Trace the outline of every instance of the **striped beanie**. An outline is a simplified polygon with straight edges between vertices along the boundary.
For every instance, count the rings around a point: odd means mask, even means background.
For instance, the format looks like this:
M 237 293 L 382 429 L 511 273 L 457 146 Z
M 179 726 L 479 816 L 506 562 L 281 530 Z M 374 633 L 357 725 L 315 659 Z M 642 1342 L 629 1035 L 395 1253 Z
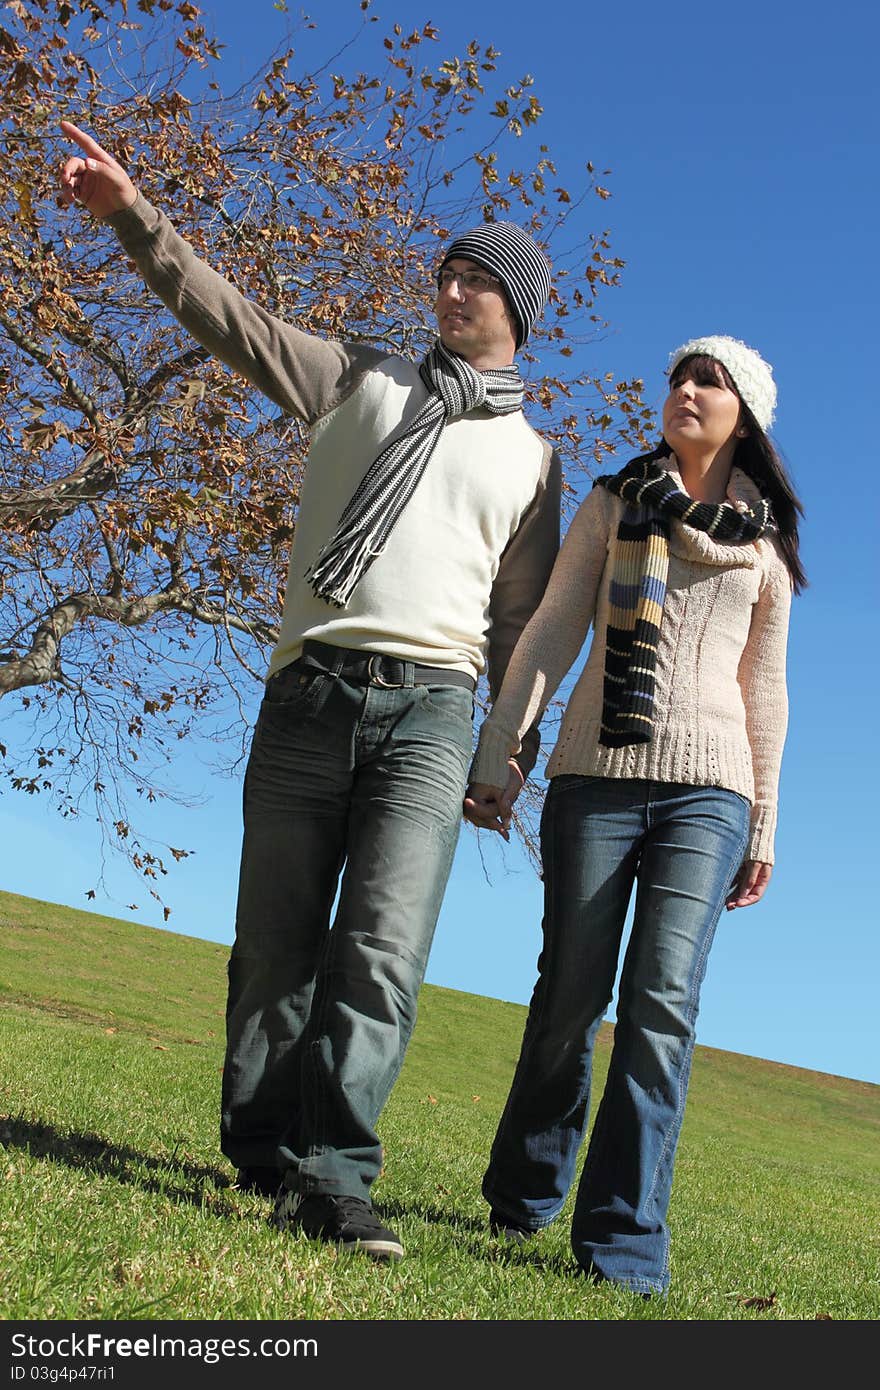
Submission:
M 717 335 L 689 340 L 670 355 L 666 375 L 671 377 L 677 365 L 687 357 L 698 355 L 709 356 L 722 364 L 730 374 L 742 399 L 751 411 L 761 429 L 766 431 L 773 421 L 777 392 L 770 365 L 753 349 L 741 341 L 730 337 Z
M 446 250 L 441 267 L 454 257 L 468 258 L 483 267 L 500 280 L 518 327 L 517 349 L 525 344 L 536 319 L 540 316 L 547 302 L 551 283 L 550 262 L 528 233 L 512 222 L 493 222 L 483 224 L 457 237 Z

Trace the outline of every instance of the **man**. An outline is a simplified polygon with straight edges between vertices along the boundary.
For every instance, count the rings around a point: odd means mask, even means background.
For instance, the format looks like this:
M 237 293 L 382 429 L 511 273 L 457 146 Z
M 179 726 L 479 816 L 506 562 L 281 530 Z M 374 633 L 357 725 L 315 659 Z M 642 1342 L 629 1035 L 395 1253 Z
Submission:
M 277 1195 L 275 1225 L 383 1259 L 401 1257 L 402 1245 L 371 1208 L 370 1189 L 382 1166 L 382 1149 L 374 1127 L 400 1070 L 457 840 L 472 745 L 473 690 L 487 664 L 491 691 L 497 690 L 516 639 L 540 600 L 559 544 L 559 460 L 525 421 L 515 355 L 547 301 L 549 263 L 529 236 L 512 223 L 482 225 L 452 242 L 439 269 L 436 308 L 439 338 L 420 366 L 369 347 L 315 338 L 250 303 L 203 263 L 136 189 L 120 165 L 84 132 L 61 122 L 84 156 L 68 159 L 60 175 L 64 196 L 110 224 L 145 280 L 182 324 L 211 352 L 312 428 L 309 462 L 297 517 L 280 635 L 270 666 L 245 778 L 245 821 L 235 938 L 230 960 L 221 1134 L 223 1152 L 239 1170 L 240 1187 Z M 538 737 L 532 729 L 510 773 L 517 789 L 535 761 Z

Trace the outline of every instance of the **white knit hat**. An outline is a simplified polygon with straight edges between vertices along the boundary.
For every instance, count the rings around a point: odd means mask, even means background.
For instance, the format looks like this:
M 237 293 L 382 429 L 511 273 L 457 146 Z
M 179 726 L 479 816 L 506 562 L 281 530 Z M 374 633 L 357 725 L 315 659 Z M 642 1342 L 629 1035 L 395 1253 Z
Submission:
M 704 355 L 714 358 L 726 368 L 734 382 L 742 399 L 751 411 L 762 430 L 767 430 L 773 421 L 777 392 L 770 365 L 762 359 L 758 352 L 741 341 L 727 336 L 709 336 L 688 341 L 670 355 L 666 375 L 671 376 L 679 362 L 689 356 Z

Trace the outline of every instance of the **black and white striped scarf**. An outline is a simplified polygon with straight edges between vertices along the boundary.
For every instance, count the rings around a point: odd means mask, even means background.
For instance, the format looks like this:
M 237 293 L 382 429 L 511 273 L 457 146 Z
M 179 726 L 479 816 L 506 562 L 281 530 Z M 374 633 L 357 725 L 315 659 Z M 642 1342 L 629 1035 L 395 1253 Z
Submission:
M 616 475 L 603 475 L 595 481 L 627 503 L 618 526 L 614 570 L 610 580 L 602 719 L 598 743 L 609 748 L 649 742 L 653 735 L 656 659 L 667 582 L 669 532 L 673 518 L 720 541 L 752 542 L 774 527 L 770 502 L 762 496 L 750 510 L 739 511 L 729 503 L 711 504 L 692 499 L 652 454 L 635 459 Z
M 481 372 L 444 347 L 439 338 L 419 366 L 419 373 L 430 394 L 423 406 L 373 462 L 342 514 L 336 530 L 305 575 L 316 595 L 334 606 L 345 607 L 360 579 L 384 548 L 391 531 L 418 484 L 447 423 L 480 406 L 500 416 L 521 409 L 525 387 L 516 365 Z

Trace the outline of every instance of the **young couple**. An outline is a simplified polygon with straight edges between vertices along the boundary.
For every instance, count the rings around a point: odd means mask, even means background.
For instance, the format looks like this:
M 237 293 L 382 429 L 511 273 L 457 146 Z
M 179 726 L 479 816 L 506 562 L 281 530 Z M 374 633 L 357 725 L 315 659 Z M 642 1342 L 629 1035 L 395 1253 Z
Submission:
M 452 239 L 439 264 L 434 294 L 438 337 L 420 364 L 358 344 L 318 339 L 248 301 L 200 260 L 92 137 L 63 121 L 62 132 L 80 148 L 60 171 L 63 196 L 111 226 L 148 285 L 201 344 L 311 428 L 309 464 L 297 516 L 283 615 L 248 760 L 235 942 L 230 959 L 220 1141 L 244 1188 L 275 1196 L 275 1226 L 385 1260 L 404 1252 L 369 1200 L 383 1157 L 375 1126 L 401 1068 L 460 827 L 462 804 L 471 823 L 506 833 L 513 804 L 536 759 L 541 714 L 593 628 L 593 641 L 552 755 L 541 836 L 545 889 L 544 944 L 518 1065 L 483 1185 L 494 1232 L 522 1241 L 557 1217 L 572 1183 L 587 1124 L 593 1042 L 611 995 L 631 886 L 637 881 L 636 915 L 622 977 L 611 1067 L 580 1180 L 572 1225 L 573 1253 L 585 1273 L 648 1294 L 668 1286 L 667 1210 L 705 962 L 720 911 L 758 902 L 770 878 L 779 768 L 786 725 L 785 650 L 790 597 L 805 581 L 798 557 L 798 503 L 767 434 L 776 396 L 771 370 L 755 351 L 726 336 L 694 340 L 672 355 L 661 445 L 592 489 L 559 548 L 560 459 L 526 422 L 516 356 L 548 301 L 551 267 L 532 237 L 511 222 L 485 223 Z M 486 670 L 493 704 L 472 757 L 473 689 Z

